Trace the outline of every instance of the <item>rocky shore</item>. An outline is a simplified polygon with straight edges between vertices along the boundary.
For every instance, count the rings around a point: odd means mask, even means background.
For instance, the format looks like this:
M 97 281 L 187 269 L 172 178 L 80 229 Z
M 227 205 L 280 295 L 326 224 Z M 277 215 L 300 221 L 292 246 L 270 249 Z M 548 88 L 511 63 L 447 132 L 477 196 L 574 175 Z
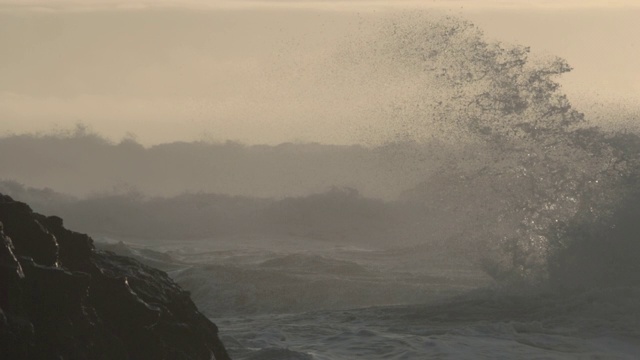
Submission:
M 95 249 L 91 237 L 64 228 L 62 218 L 35 213 L 26 205 L 0 193 L 0 301 L 0 354 L 7 359 L 204 359 L 226 360 L 230 358 L 218 336 L 218 328 L 198 311 L 187 292 L 183 290 L 162 271 L 144 265 L 133 259 Z

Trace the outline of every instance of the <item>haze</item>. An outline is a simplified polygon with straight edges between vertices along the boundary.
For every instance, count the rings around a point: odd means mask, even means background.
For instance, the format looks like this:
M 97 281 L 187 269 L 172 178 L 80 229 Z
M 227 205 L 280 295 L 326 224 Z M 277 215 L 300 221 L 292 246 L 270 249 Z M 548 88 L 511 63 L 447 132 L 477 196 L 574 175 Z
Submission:
M 632 2 L 542 2 L 526 5 L 517 2 L 475 1 L 403 2 L 396 3 L 355 1 L 333 2 L 138 2 L 136 6 L 114 1 L 77 2 L 59 1 L 4 1 L 0 9 L 0 120 L 0 134 L 39 133 L 71 128 L 79 122 L 114 140 L 132 136 L 145 145 L 182 140 L 234 140 L 250 144 L 276 144 L 284 142 L 317 142 L 331 144 L 380 143 L 393 127 L 386 110 L 399 98 L 410 99 L 412 90 L 404 78 L 371 76 L 364 48 L 377 21 L 401 10 L 420 8 L 466 17 L 483 29 L 488 38 L 531 46 L 534 54 L 544 56 L 550 54 L 566 58 L 575 70 L 561 80 L 575 107 L 596 117 L 612 108 L 627 114 L 637 113 L 640 100 L 640 71 L 636 68 L 640 53 L 638 41 L 640 8 Z
M 0 233 L 4 243 L 0 276 L 18 300 L 0 301 L 0 332 L 12 347 L 36 356 L 49 346 L 61 345 L 71 358 L 86 358 L 83 347 L 99 354 L 119 335 L 129 339 L 134 326 L 110 326 L 109 318 L 130 318 L 145 331 L 129 357 L 163 339 L 156 353 L 184 355 L 173 342 L 207 332 L 184 333 L 185 325 L 172 322 L 173 315 L 199 316 L 185 300 L 189 295 L 205 316 L 215 320 L 232 359 L 566 359 L 637 359 L 640 352 L 640 75 L 640 6 L 637 1 L 232 1 L 0 1 Z M 130 257 L 164 271 L 189 293 L 172 294 L 175 286 L 150 269 L 111 254 L 101 261 L 103 250 Z M 166 309 L 150 295 L 153 288 L 178 304 Z M 61 225 L 94 238 L 95 254 L 86 238 L 61 229 Z M 26 202 L 37 214 L 10 199 Z M 36 313 L 38 321 L 23 316 Z

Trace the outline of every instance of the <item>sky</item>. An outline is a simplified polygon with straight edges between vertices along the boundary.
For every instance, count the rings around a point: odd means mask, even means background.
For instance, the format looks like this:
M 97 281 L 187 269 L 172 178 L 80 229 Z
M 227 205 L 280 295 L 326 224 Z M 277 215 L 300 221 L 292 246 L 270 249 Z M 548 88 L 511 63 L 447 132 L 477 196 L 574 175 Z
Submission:
M 629 117 L 640 112 L 640 39 L 640 2 L 628 1 L 396 1 L 206 1 L 202 0 L 172 1 L 0 1 L 0 121 L 0 135 L 62 131 L 80 123 L 114 140 L 131 137 L 146 145 L 179 140 L 232 140 L 248 143 L 314 142 L 339 144 L 366 143 L 365 129 L 389 127 L 389 114 L 375 109 L 387 108 L 406 93 L 406 81 L 390 78 L 373 78 L 353 64 L 366 61 L 364 47 L 373 40 L 371 29 L 382 19 L 402 13 L 426 12 L 462 16 L 477 24 L 491 40 L 530 46 L 534 55 L 564 57 L 575 69 L 560 80 L 564 89 L 576 107 L 594 118 L 608 116 L 613 108 Z

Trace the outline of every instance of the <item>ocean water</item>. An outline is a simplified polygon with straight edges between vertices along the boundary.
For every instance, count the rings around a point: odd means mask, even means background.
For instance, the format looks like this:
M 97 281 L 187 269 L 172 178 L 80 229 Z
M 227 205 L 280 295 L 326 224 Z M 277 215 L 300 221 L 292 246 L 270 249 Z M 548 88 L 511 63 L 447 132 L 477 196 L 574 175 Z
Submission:
M 577 292 L 510 292 L 497 288 L 490 278 L 471 261 L 429 252 L 420 247 L 406 248 L 370 249 L 336 246 L 336 244 L 301 238 L 264 238 L 256 236 L 218 240 L 144 242 L 140 240 L 97 238 L 100 248 L 135 257 L 168 272 L 177 282 L 190 291 L 198 307 L 219 326 L 224 342 L 234 359 L 638 359 L 640 355 L 640 287 L 615 287 Z

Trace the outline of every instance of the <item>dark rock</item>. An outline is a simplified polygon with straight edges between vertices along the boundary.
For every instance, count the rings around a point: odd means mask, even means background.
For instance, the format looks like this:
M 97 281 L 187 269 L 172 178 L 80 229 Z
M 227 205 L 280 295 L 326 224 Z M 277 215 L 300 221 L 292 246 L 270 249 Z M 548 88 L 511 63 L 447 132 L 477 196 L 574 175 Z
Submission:
M 75 232 L 64 228 L 62 219 L 56 216 L 52 216 L 46 217 L 39 214 L 35 214 L 41 224 L 45 225 L 48 230 L 54 235 L 59 245 L 59 261 L 61 265 L 73 268 L 81 268 L 87 264 L 94 249 L 93 241 L 88 235 Z
M 0 194 L 0 312 L 0 354 L 7 359 L 212 359 L 222 360 L 229 359 L 225 349 L 218 337 L 218 328 L 197 310 L 190 297 L 163 272 L 140 263 L 134 259 L 96 250 L 90 237 L 64 228 L 62 219 L 53 216 L 47 217 L 33 212 L 27 205 Z
M 32 257 L 37 263 L 49 266 L 57 266 L 59 246 L 54 236 L 38 221 L 38 217 L 26 204 L 14 201 L 8 196 L 0 195 L 0 220 L 4 225 L 4 233 L 9 237 L 13 239 L 19 239 L 19 241 L 14 241 L 15 255 Z

